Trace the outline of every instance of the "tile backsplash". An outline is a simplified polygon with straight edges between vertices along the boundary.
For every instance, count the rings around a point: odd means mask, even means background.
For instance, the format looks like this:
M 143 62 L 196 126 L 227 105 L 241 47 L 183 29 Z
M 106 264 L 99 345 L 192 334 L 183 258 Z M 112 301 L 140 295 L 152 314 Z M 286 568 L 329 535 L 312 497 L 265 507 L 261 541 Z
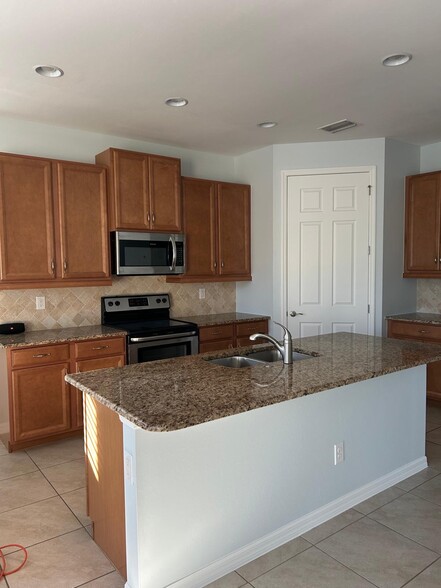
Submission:
M 65 327 L 96 325 L 101 323 L 100 308 L 101 296 L 169 292 L 171 297 L 171 314 L 176 317 L 190 315 L 232 312 L 236 311 L 236 286 L 235 282 L 194 284 L 184 284 L 166 283 L 164 275 L 156 277 L 135 277 L 113 278 L 113 285 L 106 287 L 53 288 L 44 289 L 0 291 L 0 322 L 20 321 L 25 323 L 27 330 L 38 330 Z M 36 296 L 45 296 L 46 310 L 35 310 Z M 205 299 L 199 301 L 198 292 L 201 287 L 205 288 Z
M 441 280 L 437 279 L 419 279 L 417 282 L 417 312 L 441 313 Z

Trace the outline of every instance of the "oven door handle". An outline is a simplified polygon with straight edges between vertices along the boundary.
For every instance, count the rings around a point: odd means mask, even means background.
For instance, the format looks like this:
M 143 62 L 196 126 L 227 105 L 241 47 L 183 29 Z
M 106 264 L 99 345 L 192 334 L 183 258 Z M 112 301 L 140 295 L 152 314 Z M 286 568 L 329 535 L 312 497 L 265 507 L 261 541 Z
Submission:
M 174 339 L 192 336 L 194 336 L 198 333 L 195 331 L 191 331 L 193 332 L 179 333 L 146 337 L 130 337 L 129 340 L 130 343 L 138 343 L 152 341 L 159 341 L 165 339 Z
M 170 236 L 169 241 L 171 245 L 172 249 L 172 259 L 171 264 L 169 267 L 170 271 L 174 271 L 176 267 L 177 252 L 176 243 L 174 236 Z

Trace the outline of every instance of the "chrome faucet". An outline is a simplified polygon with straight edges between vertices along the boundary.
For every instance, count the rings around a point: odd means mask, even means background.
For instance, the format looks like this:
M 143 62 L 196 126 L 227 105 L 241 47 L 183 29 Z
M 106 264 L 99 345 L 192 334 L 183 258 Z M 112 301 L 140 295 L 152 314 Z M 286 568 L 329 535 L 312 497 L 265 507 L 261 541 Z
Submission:
M 271 342 L 278 350 L 281 353 L 284 364 L 292 364 L 293 361 L 292 356 L 292 338 L 291 334 L 287 328 L 283 325 L 275 321 L 274 323 L 282 327 L 284 331 L 283 346 L 274 338 L 266 334 L 257 333 L 253 334 L 248 338 L 253 341 L 257 339 L 265 339 Z

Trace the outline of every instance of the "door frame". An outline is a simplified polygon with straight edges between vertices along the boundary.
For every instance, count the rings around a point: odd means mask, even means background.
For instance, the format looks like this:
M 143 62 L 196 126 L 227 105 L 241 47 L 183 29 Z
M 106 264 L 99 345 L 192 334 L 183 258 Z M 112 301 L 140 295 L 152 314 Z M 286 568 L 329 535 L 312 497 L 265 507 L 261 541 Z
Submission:
M 369 172 L 369 184 L 372 188 L 369 200 L 369 208 L 368 229 L 370 253 L 368 261 L 368 304 L 370 308 L 368 319 L 368 335 L 375 335 L 375 300 L 376 256 L 376 166 L 356 166 L 354 167 L 322 168 L 283 170 L 281 174 L 282 183 L 281 200 L 281 231 L 280 242 L 282 255 L 281 256 L 281 318 L 280 323 L 286 324 L 288 313 L 288 250 L 288 177 L 293 176 L 359 173 Z

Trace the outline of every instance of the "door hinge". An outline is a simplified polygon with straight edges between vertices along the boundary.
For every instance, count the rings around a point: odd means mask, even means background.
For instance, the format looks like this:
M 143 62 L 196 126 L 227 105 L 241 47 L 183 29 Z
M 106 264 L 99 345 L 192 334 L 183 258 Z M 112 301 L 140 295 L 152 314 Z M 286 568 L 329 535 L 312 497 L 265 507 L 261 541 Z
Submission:
M 369 195 L 370 197 L 371 195 L 372 185 L 368 185 Z
M 368 314 L 370 314 L 370 304 L 368 304 Z
M 372 246 L 368 245 L 368 255 L 371 255 L 371 247 Z

